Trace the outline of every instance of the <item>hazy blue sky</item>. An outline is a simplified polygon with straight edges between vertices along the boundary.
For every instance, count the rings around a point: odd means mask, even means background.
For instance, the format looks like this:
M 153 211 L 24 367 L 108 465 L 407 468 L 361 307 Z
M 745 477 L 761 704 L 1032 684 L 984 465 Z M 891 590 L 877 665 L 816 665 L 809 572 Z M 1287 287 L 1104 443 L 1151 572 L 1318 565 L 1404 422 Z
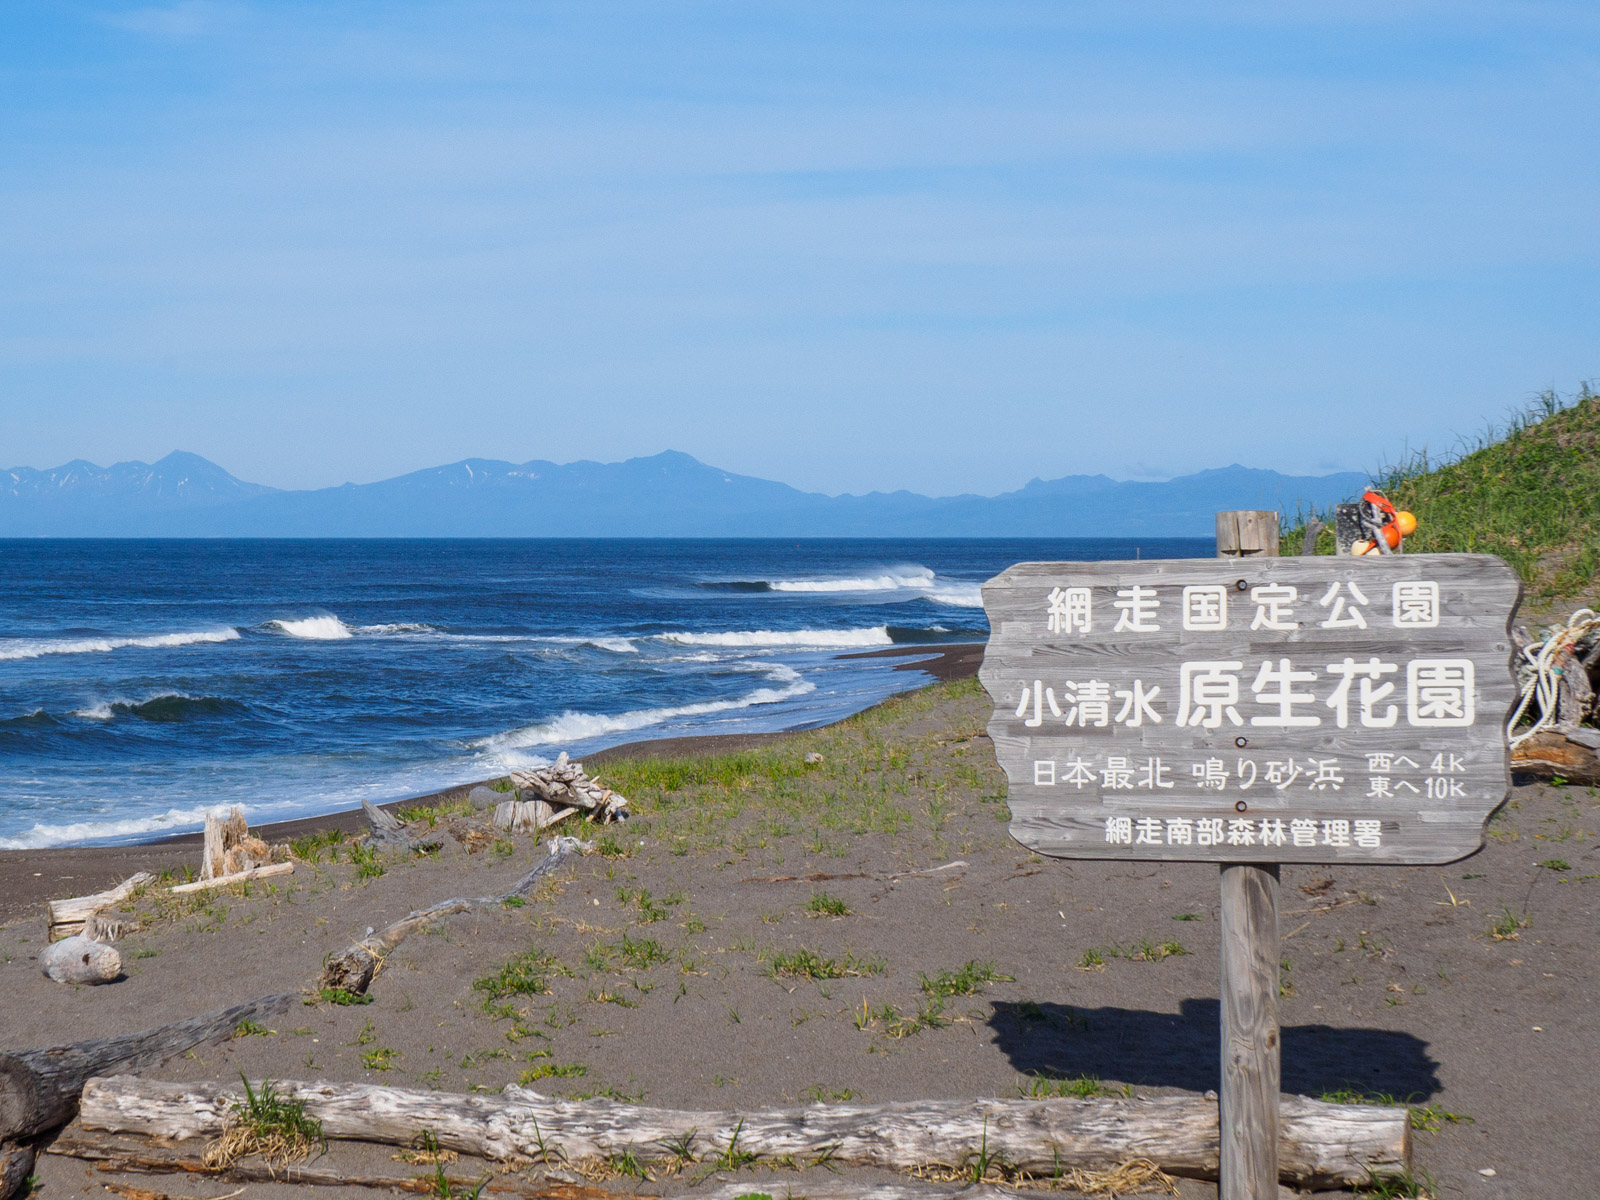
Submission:
M 1443 448 L 1543 387 L 1600 378 L 1600 5 L 1374 4 L 904 3 L 405 3 L 181 3 L 168 7 L 14 0 L 0 8 L 0 466 L 155 458 L 176 447 L 207 455 L 242 477 L 286 487 L 365 481 L 467 456 L 610 460 L 676 447 L 722 467 L 822 490 L 997 491 L 1070 472 L 1160 478 L 1230 462 L 1308 473 L 1375 466 L 1408 443 Z

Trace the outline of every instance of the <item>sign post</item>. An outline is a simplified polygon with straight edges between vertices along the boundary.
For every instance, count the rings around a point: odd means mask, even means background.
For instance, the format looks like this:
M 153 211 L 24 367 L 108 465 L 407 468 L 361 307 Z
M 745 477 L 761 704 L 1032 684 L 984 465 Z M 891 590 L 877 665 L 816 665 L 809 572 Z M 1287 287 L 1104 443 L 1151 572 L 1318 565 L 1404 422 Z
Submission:
M 991 635 L 980 677 L 997 706 L 988 728 L 1008 780 L 1012 835 L 1032 850 L 1055 857 L 1217 863 L 1221 870 L 1222 1062 L 1220 1110 L 1221 1200 L 1269 1200 L 1277 1195 L 1279 1065 L 1277 888 L 1279 863 L 1445 863 L 1472 853 L 1482 845 L 1484 823 L 1510 792 L 1505 723 L 1516 697 L 1509 626 L 1522 590 L 1513 570 L 1486 554 L 1278 558 L 1275 526 L 1255 519 L 1269 514 L 1219 514 L 1219 559 L 1017 564 L 983 587 Z
M 1277 979 L 1280 960 L 1279 871 L 1276 863 L 1224 863 L 1220 868 L 1220 993 L 1221 1061 L 1219 1093 L 1219 1200 L 1277 1200 L 1278 1188 L 1279 1095 L 1281 1082 L 1281 1047 Z M 1238 511 L 1217 513 L 1217 557 L 1223 559 L 1279 556 L 1279 520 L 1276 512 Z

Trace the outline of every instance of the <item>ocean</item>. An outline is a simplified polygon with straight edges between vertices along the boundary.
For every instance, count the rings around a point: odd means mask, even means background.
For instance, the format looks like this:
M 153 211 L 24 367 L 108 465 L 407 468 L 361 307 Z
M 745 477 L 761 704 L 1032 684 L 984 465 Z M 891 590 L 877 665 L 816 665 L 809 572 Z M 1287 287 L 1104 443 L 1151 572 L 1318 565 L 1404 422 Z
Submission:
M 926 681 L 920 673 L 891 670 L 905 660 L 840 657 L 873 649 L 985 640 L 988 632 L 978 587 L 1015 561 L 1208 556 L 1207 539 L 851 540 L 398 540 L 0 541 L 0 849 L 144 841 L 199 828 L 209 807 L 242 804 L 253 825 L 412 796 L 628 741 L 659 737 L 815 727 Z

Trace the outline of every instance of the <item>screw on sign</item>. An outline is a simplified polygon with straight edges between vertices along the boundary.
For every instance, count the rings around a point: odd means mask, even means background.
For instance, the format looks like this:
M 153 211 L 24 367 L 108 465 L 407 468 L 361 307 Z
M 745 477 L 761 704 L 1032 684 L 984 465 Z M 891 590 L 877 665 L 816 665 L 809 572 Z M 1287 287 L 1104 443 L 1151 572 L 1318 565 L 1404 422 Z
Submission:
M 1509 754 L 1504 728 L 1517 699 L 1509 627 L 1522 592 L 1516 574 L 1498 558 L 1476 554 L 1278 558 L 1275 514 L 1219 514 L 1219 548 L 1261 557 L 1127 562 L 1018 564 L 983 587 L 991 634 L 980 677 L 997 706 L 988 728 L 1008 781 L 1013 835 L 1028 848 L 1055 857 L 1215 862 L 1222 866 L 1222 1071 L 1219 1119 L 1222 1200 L 1277 1196 L 1279 1037 L 1276 1009 L 1278 863 L 1442 863 L 1479 850 L 1486 821 L 1510 792 Z M 1259 537 L 1223 545 L 1224 518 L 1271 527 Z

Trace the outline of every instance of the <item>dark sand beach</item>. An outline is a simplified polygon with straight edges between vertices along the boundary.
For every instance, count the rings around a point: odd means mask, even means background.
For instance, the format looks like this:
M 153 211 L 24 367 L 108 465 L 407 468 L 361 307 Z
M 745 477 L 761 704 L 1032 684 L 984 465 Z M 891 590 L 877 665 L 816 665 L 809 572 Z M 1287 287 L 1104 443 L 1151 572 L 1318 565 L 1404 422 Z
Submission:
M 991 706 L 962 663 L 940 681 L 827 728 L 720 743 L 646 743 L 590 757 L 633 801 L 635 820 L 596 835 L 597 851 L 574 862 L 522 906 L 472 910 L 404 942 L 377 978 L 368 1006 L 297 1005 L 258 1034 L 200 1049 L 143 1073 L 168 1080 L 331 1079 L 488 1094 L 519 1080 L 549 1096 L 601 1095 L 666 1107 L 738 1110 L 809 1102 L 1029 1095 L 1053 1078 L 1142 1096 L 1201 1093 L 1218 1085 L 1218 886 L 1215 866 L 1044 861 L 1009 838 L 1003 780 L 983 731 Z M 1595 920 L 1600 804 L 1590 789 L 1519 785 L 1477 856 L 1441 867 L 1283 869 L 1283 1088 L 1294 1093 L 1387 1095 L 1416 1108 L 1416 1163 L 1448 1198 L 1600 1195 L 1600 1114 L 1586 1099 L 1600 1056 Z M 108 987 L 71 989 L 46 981 L 33 961 L 44 941 L 41 895 L 86 892 L 139 868 L 199 861 L 195 843 L 4 857 L 9 912 L 0 934 L 0 1006 L 8 1049 L 128 1031 L 311 982 L 324 958 L 366 931 L 447 896 L 496 894 L 545 854 L 527 837 L 474 853 L 448 837 L 437 857 L 389 860 L 381 876 L 361 878 L 348 860 L 302 862 L 292 877 L 183 903 L 149 897 L 134 905 L 144 927 L 121 941 L 127 978 Z M 48 1153 L 37 1168 L 46 1197 L 104 1197 L 107 1181 L 184 1197 L 220 1197 L 239 1186 L 215 1180 L 108 1174 Z M 683 1194 L 728 1179 L 777 1197 L 834 1179 L 824 1171 L 692 1168 L 674 1176 L 600 1181 L 623 1194 Z M 925 979 L 983 964 L 987 980 L 915 1030 L 895 1025 L 926 1002 Z M 430 1172 L 394 1160 L 394 1148 L 335 1143 L 319 1165 L 397 1177 Z M 484 1004 L 504 966 L 535 951 L 540 985 L 509 996 L 510 1010 Z M 669 779 L 660 755 L 747 750 L 740 767 Z M 839 978 L 809 979 L 780 969 L 802 949 L 842 967 Z M 1216 1195 L 1214 1185 L 1183 1181 L 1182 1196 Z M 250 1184 L 246 1195 L 289 1194 L 284 1186 Z M 479 1177 L 486 1165 L 464 1160 L 451 1173 Z M 849 1169 L 845 1179 L 889 1180 L 885 1173 Z M 538 1170 L 502 1178 L 530 1185 Z

